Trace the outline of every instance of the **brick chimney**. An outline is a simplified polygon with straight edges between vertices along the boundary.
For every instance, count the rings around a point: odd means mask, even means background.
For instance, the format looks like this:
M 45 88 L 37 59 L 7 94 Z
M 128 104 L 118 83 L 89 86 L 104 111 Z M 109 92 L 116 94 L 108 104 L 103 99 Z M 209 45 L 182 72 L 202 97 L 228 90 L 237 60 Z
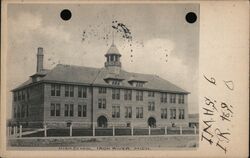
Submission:
M 43 55 L 44 57 L 43 52 L 43 48 L 42 47 L 38 47 L 37 54 L 37 72 L 41 72 L 43 69 Z

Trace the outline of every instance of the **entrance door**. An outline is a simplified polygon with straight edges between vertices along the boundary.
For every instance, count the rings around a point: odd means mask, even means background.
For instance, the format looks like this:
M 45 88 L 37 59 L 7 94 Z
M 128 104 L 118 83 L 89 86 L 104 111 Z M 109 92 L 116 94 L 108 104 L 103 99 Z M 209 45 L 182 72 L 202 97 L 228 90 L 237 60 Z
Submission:
M 148 125 L 153 128 L 157 127 L 156 126 L 156 122 L 155 118 L 151 117 L 148 119 Z
M 100 116 L 97 120 L 98 127 L 106 128 L 107 126 L 107 118 L 104 116 Z

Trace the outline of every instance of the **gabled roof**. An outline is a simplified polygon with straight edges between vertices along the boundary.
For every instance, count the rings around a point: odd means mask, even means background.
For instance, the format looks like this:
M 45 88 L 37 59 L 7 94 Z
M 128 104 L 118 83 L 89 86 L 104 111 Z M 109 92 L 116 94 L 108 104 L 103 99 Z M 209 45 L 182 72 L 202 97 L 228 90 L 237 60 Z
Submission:
M 124 80 L 121 80 L 122 85 L 118 87 L 128 88 L 135 89 L 133 88 L 152 90 L 157 91 L 184 93 L 190 93 L 175 85 L 170 82 L 155 75 L 128 72 L 121 69 L 119 74 L 111 74 L 107 68 L 96 68 L 80 66 L 65 65 L 59 64 L 51 70 L 47 72 L 45 76 L 41 78 L 39 82 L 57 82 L 61 83 L 82 84 L 88 85 L 105 86 L 112 86 L 104 80 L 111 77 L 112 78 L 122 79 Z M 131 79 L 138 79 L 147 82 L 145 82 L 143 87 L 133 87 L 130 83 Z M 15 89 L 14 90 L 21 88 L 30 84 L 32 84 L 32 80 L 30 79 L 19 86 Z

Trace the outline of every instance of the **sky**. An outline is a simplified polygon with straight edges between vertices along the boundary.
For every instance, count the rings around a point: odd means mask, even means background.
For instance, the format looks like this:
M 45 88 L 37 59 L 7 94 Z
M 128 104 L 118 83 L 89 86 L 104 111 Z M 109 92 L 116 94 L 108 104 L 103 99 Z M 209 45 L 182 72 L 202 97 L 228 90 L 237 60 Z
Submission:
M 44 51 L 44 68 L 51 69 L 59 63 L 64 64 L 94 67 L 100 68 L 104 66 L 105 59 L 104 55 L 112 43 L 112 32 L 113 32 L 114 42 L 119 50 L 121 55 L 122 68 L 126 71 L 160 75 L 163 78 L 190 92 L 188 97 L 189 113 L 198 113 L 198 91 L 199 25 L 199 4 L 69 4 L 8 4 L 8 36 L 7 65 L 7 73 L 8 103 L 11 108 L 11 94 L 10 90 L 27 80 L 36 70 L 36 55 L 38 47 L 43 47 Z M 122 32 L 114 31 L 112 21 L 116 21 L 123 24 L 130 30 L 131 34 L 132 40 L 128 40 L 124 38 Z M 185 17 L 188 12 L 195 12 L 198 17 L 197 21 L 191 24 L 185 21 Z M 64 9 L 69 9 L 72 14 L 71 20 L 65 21 L 60 18 L 60 12 Z M 10 108 L 8 112 L 10 115 Z

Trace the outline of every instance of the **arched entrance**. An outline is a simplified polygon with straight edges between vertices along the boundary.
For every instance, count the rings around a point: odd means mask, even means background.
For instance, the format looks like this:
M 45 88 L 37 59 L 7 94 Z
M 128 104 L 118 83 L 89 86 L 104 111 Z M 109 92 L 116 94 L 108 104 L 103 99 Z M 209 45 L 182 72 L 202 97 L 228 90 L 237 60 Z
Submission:
M 108 122 L 106 117 L 104 116 L 100 116 L 99 118 L 98 116 L 97 123 L 98 127 L 102 127 L 103 128 L 107 127 L 107 122 Z
M 156 121 L 154 117 L 150 117 L 148 120 L 148 125 L 153 128 L 157 127 L 156 126 Z

